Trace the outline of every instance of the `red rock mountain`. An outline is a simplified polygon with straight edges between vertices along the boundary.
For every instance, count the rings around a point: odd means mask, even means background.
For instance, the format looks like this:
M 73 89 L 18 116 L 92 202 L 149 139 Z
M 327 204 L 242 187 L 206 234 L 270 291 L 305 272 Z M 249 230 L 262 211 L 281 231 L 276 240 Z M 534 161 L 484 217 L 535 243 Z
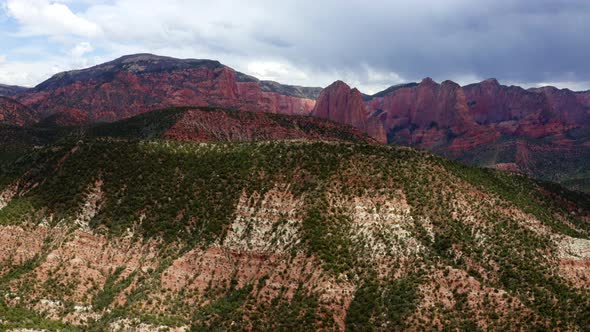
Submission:
M 460 137 L 460 142 L 455 142 L 463 148 L 471 147 L 477 138 L 473 134 L 484 135 L 479 138 L 488 141 L 492 136 L 487 130 L 482 133 L 475 130 L 476 124 L 467 104 L 465 93 L 459 85 L 450 81 L 446 81 L 441 84 L 437 84 L 431 78 L 426 78 L 420 84 L 404 86 L 394 89 L 390 92 L 370 99 L 366 103 L 370 113 L 375 114 L 384 124 L 390 142 L 408 145 L 419 146 L 431 149 L 449 142 L 455 138 Z
M 151 110 L 176 106 L 219 106 L 274 113 L 291 114 L 309 114 L 314 106 L 317 95 L 321 89 L 281 85 L 275 82 L 261 81 L 238 72 L 215 61 L 207 60 L 183 60 L 146 54 L 140 54 L 123 57 L 107 63 L 86 69 L 61 73 L 44 82 L 32 89 L 18 95 L 18 99 L 24 104 L 36 110 L 42 118 L 61 112 L 79 111 L 87 114 L 89 121 L 112 121 L 128 117 Z
M 7 97 L 0 97 L 0 124 L 8 124 L 21 126 L 28 125 L 34 123 L 34 115 L 32 111 L 28 108 L 15 100 L 11 99 Z
M 500 85 L 497 80 L 491 79 L 462 87 L 448 80 L 439 84 L 427 78 L 419 84 L 409 84 L 393 87 L 375 95 L 365 97 L 365 103 L 369 113 L 379 118 L 383 123 L 390 143 L 421 147 L 449 157 L 481 165 L 521 171 L 543 178 L 566 183 L 572 181 L 583 184 L 578 189 L 590 189 L 590 178 L 586 173 L 590 155 L 590 92 L 577 92 L 549 87 L 526 90 L 520 87 Z
M 420 84 L 403 86 L 386 93 L 366 98 L 366 105 L 370 112 L 377 112 L 379 117 L 385 124 L 390 140 L 428 148 L 443 143 L 443 132 L 447 134 L 447 148 L 461 150 L 484 144 L 508 135 L 512 137 L 544 138 L 549 136 L 563 138 L 570 130 L 590 126 L 590 105 L 587 98 L 588 93 L 576 93 L 566 89 L 561 90 L 551 87 L 526 90 L 516 86 L 501 86 L 496 79 L 492 79 L 462 87 L 448 80 L 439 85 L 430 79 L 425 79 Z M 466 137 L 479 138 L 468 144 L 457 144 L 457 140 L 464 141 Z
M 383 143 L 387 143 L 387 138 L 383 129 L 383 124 L 374 117 L 369 117 L 367 110 L 363 102 L 362 94 L 356 88 L 352 89 L 345 83 L 341 81 L 336 81 L 321 92 L 315 107 L 312 112 L 313 116 L 332 120 L 333 121 L 350 125 L 358 128 L 362 131 L 368 134 L 377 140 Z

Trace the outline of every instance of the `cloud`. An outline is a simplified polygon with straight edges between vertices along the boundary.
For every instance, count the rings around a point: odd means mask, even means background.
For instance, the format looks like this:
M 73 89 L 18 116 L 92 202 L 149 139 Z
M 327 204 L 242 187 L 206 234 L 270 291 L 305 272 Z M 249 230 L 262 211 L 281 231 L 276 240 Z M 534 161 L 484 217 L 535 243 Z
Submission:
M 289 64 L 284 62 L 272 61 L 254 61 L 247 65 L 246 71 L 258 78 L 266 80 L 280 81 L 289 78 L 293 78 L 297 81 L 300 80 L 304 80 L 308 79 L 307 74 L 295 67 Z
M 92 52 L 94 49 L 90 43 L 88 42 L 81 42 L 77 44 L 76 44 L 69 52 L 71 56 L 75 58 L 79 58 L 86 54 L 87 53 Z
M 32 86 L 39 82 L 60 71 L 60 67 L 51 65 L 51 61 L 45 62 L 9 61 L 0 63 L 0 82 L 10 84 L 25 86 Z
M 61 3 L 44 0 L 7 0 L 4 7 L 6 14 L 19 22 L 20 26 L 20 34 L 25 35 L 74 35 L 88 37 L 95 37 L 101 34 L 101 28 L 96 24 L 72 12 L 68 6 Z
M 143 0 L 61 0 L 6 0 L 5 10 L 15 23 L 22 39 L 45 37 L 50 55 L 36 59 L 40 63 L 49 63 L 51 57 L 67 57 L 59 62 L 67 67 L 137 52 L 148 52 L 187 58 L 213 58 L 247 73 L 288 83 L 315 86 L 329 84 L 331 79 L 342 79 L 368 92 L 401 82 L 416 81 L 429 75 L 438 81 L 452 79 L 464 84 L 494 76 L 502 82 L 523 82 L 528 85 L 544 82 L 554 82 L 578 88 L 590 81 L 590 41 L 585 34 L 590 28 L 590 2 L 586 0 L 553 1 L 549 0 L 461 0 L 371 1 L 349 0 L 252 0 L 247 2 L 238 0 L 169 0 L 165 1 Z M 7 56 L 7 63 L 16 57 L 0 42 L 0 47 Z

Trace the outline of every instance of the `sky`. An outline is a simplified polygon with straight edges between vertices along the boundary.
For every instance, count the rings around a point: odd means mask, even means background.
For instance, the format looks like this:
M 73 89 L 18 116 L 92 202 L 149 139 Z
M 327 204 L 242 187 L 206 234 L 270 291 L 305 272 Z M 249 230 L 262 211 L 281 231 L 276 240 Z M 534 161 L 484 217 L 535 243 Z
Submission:
M 362 1 L 350 0 L 192 0 L 0 0 L 0 83 L 34 86 L 58 72 L 87 67 L 133 53 L 151 53 L 182 58 L 215 59 L 233 68 L 259 78 L 306 86 L 326 86 L 339 78 L 366 93 L 375 93 L 392 85 L 431 77 L 438 81 L 449 79 L 464 85 L 493 77 L 503 84 L 529 87 L 549 85 L 576 90 L 590 90 L 590 0 L 366 0 Z

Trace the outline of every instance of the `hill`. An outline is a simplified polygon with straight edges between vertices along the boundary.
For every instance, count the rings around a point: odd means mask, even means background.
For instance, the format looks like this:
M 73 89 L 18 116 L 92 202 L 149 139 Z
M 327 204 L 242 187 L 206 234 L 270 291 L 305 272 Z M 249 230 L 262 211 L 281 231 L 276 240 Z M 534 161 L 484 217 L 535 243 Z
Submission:
M 169 139 L 181 141 L 210 142 L 218 141 L 235 142 L 276 140 L 315 140 L 361 142 L 375 144 L 374 140 L 353 127 L 313 117 L 241 111 L 221 108 L 203 107 L 183 107 L 149 112 L 127 119 L 112 123 L 103 123 L 70 125 L 75 122 L 83 122 L 84 116 L 78 112 L 56 113 L 35 126 L 23 127 L 8 125 L 0 125 L 0 167 L 7 165 L 34 150 L 61 140 L 97 139 L 106 137 L 131 140 L 154 139 Z
M 0 96 L 9 96 L 7 97 L 13 96 L 26 91 L 28 90 L 28 88 L 19 86 L 10 85 L 0 84 Z
M 0 97 L 0 124 L 16 125 L 19 126 L 31 125 L 35 123 L 35 115 L 33 111 L 27 107 L 15 100 L 7 97 Z
M 590 262 L 590 197 L 517 174 L 465 166 L 415 149 L 374 144 L 351 134 L 351 129 L 313 118 L 290 118 L 279 115 L 198 109 L 179 109 L 145 114 L 122 122 L 69 129 L 67 133 L 8 165 L 0 174 L 0 316 L 2 328 L 35 328 L 98 331 L 136 327 L 153 330 L 166 327 L 190 330 L 352 330 L 513 330 L 546 329 L 582 330 L 590 325 L 590 280 L 587 273 Z M 331 130 L 318 138 L 317 121 Z

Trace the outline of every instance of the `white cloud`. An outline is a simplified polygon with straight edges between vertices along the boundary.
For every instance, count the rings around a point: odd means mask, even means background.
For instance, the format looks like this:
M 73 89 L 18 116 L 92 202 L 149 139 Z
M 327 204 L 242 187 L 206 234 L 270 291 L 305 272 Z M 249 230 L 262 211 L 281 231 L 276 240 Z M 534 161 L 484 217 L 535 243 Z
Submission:
M 310 80 L 307 74 L 301 70 L 288 63 L 273 61 L 256 61 L 248 63 L 246 71 L 249 74 L 263 80 L 284 81 L 287 79 L 298 82 Z
M 57 55 L 49 55 L 37 60 L 33 59 L 25 60 L 18 58 L 6 57 L 4 62 L 0 62 L 0 83 L 25 86 L 35 86 L 45 80 L 57 73 L 73 69 L 85 68 L 94 65 L 110 60 L 110 57 L 81 57 L 77 58 L 73 57 L 68 54 L 59 54 Z
M 7 84 L 10 84 L 26 86 L 33 86 L 45 79 L 49 78 L 54 73 L 56 68 L 52 67 L 50 63 L 46 62 L 5 62 L 0 64 L 0 82 Z
M 91 21 L 72 12 L 67 5 L 47 0 L 7 0 L 5 6 L 6 14 L 18 21 L 20 25 L 20 34 L 27 35 L 74 35 L 88 37 L 95 37 L 101 35 L 101 30 L 99 26 Z
M 71 56 L 75 58 L 79 58 L 88 53 L 92 52 L 94 49 L 90 43 L 88 42 L 80 42 L 72 48 L 69 52 Z

